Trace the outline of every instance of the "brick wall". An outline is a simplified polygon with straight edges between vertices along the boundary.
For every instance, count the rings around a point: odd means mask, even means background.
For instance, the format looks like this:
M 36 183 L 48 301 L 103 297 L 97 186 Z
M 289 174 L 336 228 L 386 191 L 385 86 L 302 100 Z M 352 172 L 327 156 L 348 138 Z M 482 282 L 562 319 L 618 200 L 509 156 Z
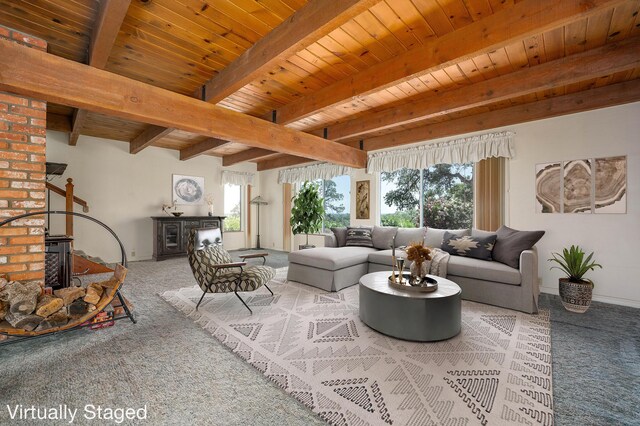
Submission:
M 0 91 L 0 221 L 31 211 L 43 210 L 45 206 L 46 121 L 46 103 L 10 93 Z M 44 219 L 40 216 L 33 216 L 0 227 L 0 275 L 6 274 L 10 280 L 30 281 L 31 280 L 44 281 Z M 44 41 L 5 27 L 0 26 L 0 38 L 10 40 L 34 48 L 46 51 L 47 45 Z

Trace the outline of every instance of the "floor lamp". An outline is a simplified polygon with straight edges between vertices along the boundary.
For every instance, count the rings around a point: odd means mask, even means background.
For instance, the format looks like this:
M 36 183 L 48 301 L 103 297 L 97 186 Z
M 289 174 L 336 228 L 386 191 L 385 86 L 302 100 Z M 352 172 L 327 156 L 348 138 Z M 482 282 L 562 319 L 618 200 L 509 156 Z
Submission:
M 263 205 L 268 205 L 268 202 L 264 200 L 261 196 L 257 196 L 250 201 L 250 204 L 253 204 L 257 206 L 257 245 L 256 249 L 261 249 L 260 240 L 260 206 Z

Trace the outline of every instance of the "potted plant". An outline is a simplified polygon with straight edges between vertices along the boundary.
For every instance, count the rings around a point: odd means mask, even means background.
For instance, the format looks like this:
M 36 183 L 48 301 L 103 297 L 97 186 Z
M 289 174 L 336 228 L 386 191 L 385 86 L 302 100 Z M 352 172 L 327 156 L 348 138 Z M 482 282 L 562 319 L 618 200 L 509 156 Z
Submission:
M 550 269 L 559 269 L 565 273 L 568 277 L 559 279 L 559 292 L 563 306 L 569 311 L 579 313 L 583 313 L 587 311 L 590 305 L 592 297 L 592 290 L 594 285 L 591 280 L 583 278 L 585 273 L 596 268 L 602 268 L 602 266 L 592 261 L 593 256 L 593 252 L 585 258 L 585 252 L 578 246 L 573 245 L 568 249 L 564 248 L 562 254 L 556 253 L 552 253 L 552 258 L 547 260 L 556 263 L 560 266 L 554 266 Z
M 293 199 L 290 222 L 294 234 L 306 234 L 306 245 L 299 245 L 299 249 L 310 248 L 315 247 L 309 244 L 308 237 L 310 233 L 315 233 L 320 231 L 324 215 L 324 207 L 323 198 L 319 196 L 318 185 L 309 182 L 305 182 L 298 193 Z

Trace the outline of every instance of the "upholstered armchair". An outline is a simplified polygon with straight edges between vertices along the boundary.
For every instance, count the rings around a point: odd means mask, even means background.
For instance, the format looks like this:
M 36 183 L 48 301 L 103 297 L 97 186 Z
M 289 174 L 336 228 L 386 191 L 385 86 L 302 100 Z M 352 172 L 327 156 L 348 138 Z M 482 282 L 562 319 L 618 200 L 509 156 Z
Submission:
M 188 259 L 194 276 L 203 293 L 196 307 L 197 309 L 207 293 L 221 293 L 234 292 L 247 309 L 252 313 L 252 311 L 237 292 L 253 291 L 264 285 L 273 296 L 273 293 L 266 284 L 275 276 L 275 269 L 262 265 L 254 265 L 248 266 L 246 261 L 240 262 L 233 262 L 231 257 L 221 244 L 221 231 L 217 228 L 191 229 L 187 247 Z M 244 260 L 248 258 L 262 257 L 264 262 L 264 257 L 267 253 L 240 256 Z

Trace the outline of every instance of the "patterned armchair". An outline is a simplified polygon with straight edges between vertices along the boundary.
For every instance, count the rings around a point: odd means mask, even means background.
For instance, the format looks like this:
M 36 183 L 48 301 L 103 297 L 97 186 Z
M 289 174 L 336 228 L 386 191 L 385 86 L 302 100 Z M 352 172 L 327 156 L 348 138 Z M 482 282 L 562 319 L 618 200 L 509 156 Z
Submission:
M 218 228 L 191 229 L 187 249 L 189 262 L 194 275 L 203 293 L 196 307 L 196 311 L 207 293 L 222 293 L 233 292 L 252 314 L 251 310 L 237 292 L 253 291 L 264 285 L 273 296 L 273 292 L 266 285 L 276 274 L 273 268 L 266 266 L 247 266 L 246 262 L 233 262 L 228 252 L 221 247 L 221 234 Z M 264 262 L 264 257 L 268 254 L 263 254 L 242 256 L 243 259 L 247 258 L 262 257 Z

